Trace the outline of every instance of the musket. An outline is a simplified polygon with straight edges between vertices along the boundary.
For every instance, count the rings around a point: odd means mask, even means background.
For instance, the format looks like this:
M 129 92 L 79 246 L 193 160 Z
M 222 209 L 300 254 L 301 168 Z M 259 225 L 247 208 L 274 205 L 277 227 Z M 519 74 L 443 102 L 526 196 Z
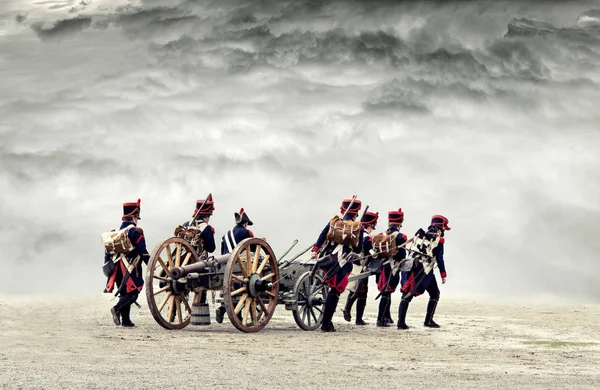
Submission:
M 210 194 L 203 200 L 203 202 L 199 208 L 198 208 L 193 217 L 190 224 L 196 221 L 197 217 L 200 213 L 200 211 L 209 199 L 212 199 L 212 193 L 208 193 Z
M 289 253 L 298 242 L 298 241 L 296 238 L 291 245 L 278 259 L 280 261 Z

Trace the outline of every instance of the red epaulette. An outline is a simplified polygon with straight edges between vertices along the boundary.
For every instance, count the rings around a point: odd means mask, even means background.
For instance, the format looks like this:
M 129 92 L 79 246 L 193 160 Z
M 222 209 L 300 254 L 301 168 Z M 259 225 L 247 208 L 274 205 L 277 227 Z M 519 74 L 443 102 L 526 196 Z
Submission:
M 441 237 L 439 242 L 440 244 L 444 244 L 445 240 L 445 238 L 443 237 Z
M 408 240 L 407 239 L 407 236 L 405 234 L 401 234 L 404 241 Z
M 214 235 L 215 232 L 215 229 L 211 226 L 210 225 L 211 231 Z
M 250 236 L 253 237 L 254 237 L 254 235 L 252 231 L 248 230 Z

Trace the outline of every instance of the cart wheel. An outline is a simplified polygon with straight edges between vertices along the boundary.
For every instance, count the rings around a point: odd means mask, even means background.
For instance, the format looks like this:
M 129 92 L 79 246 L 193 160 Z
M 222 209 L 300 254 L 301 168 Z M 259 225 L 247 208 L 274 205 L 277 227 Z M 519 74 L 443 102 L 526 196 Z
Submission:
M 190 323 L 192 310 L 189 301 L 189 290 L 185 281 L 180 282 L 171 278 L 171 272 L 173 268 L 192 264 L 198 261 L 198 256 L 196 252 L 188 242 L 180 238 L 172 237 L 157 245 L 151 254 L 148 264 L 145 283 L 146 295 L 149 308 L 152 315 L 158 324 L 167 329 L 182 329 Z
M 230 322 L 239 330 L 245 332 L 256 332 L 264 328 L 271 318 L 278 303 L 279 283 L 279 276 L 277 260 L 271 247 L 266 241 L 256 238 L 248 238 L 239 243 L 233 251 L 225 270 L 223 289 L 224 302 Z
M 311 271 L 306 271 L 297 281 L 294 288 L 294 292 L 297 304 L 297 309 L 293 311 L 293 316 L 295 321 L 300 328 L 304 330 L 315 330 L 321 326 L 325 302 L 329 291 L 323 283 L 323 277 L 319 271 L 313 275 Z

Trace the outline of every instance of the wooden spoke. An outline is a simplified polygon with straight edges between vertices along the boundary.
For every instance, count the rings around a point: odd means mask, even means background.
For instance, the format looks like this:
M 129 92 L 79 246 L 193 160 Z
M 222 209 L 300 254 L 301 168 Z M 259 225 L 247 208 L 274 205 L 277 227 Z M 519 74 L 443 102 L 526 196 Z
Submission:
M 167 294 L 159 306 L 158 309 L 159 312 L 162 311 L 162 310 L 171 296 L 172 294 L 172 292 L 168 292 Z
M 182 246 L 181 244 L 177 244 L 176 247 L 176 253 L 175 262 L 175 266 L 178 267 L 181 265 L 181 250 Z
M 183 266 L 196 263 L 199 259 L 198 255 L 188 241 L 178 237 L 171 237 L 157 244 L 150 256 L 146 270 L 145 283 L 145 288 L 148 307 L 153 317 L 159 325 L 167 329 L 181 329 L 187 326 L 191 320 L 191 310 L 190 305 L 187 301 L 190 291 L 187 283 L 173 280 L 171 270 L 176 266 Z M 176 288 L 178 293 L 174 295 L 173 288 Z
M 252 300 L 251 296 L 246 298 L 246 303 L 244 308 L 243 323 L 245 325 L 247 325 L 248 321 L 248 317 Z
M 252 273 L 256 273 L 257 271 L 258 263 L 261 250 L 261 246 L 259 245 L 258 244 L 255 251 L 255 255 L 252 264 Z
M 192 254 L 191 252 L 187 252 L 187 253 L 182 264 L 181 265 L 182 267 L 188 264 L 189 260 L 192 258 Z
M 153 295 L 155 296 L 161 293 L 170 289 L 171 287 L 172 286 L 168 285 L 155 292 L 154 293 Z
M 246 266 L 248 271 L 248 275 L 249 275 L 253 272 L 251 272 L 252 267 L 252 263 L 250 247 L 249 247 L 247 248 L 246 249 Z
M 169 322 L 173 322 L 174 320 L 174 314 L 175 302 L 176 296 L 172 295 L 170 301 L 169 305 L 168 320 Z
M 169 269 L 172 269 L 174 266 L 173 258 L 172 257 L 172 253 L 170 248 L 170 244 L 168 244 L 167 243 L 166 248 L 167 258 L 168 256 Z
M 311 271 L 307 271 L 297 279 L 294 289 L 294 294 L 296 298 L 297 309 L 293 310 L 294 320 L 299 327 L 304 330 L 315 330 L 320 326 L 323 319 L 323 310 L 324 304 L 327 298 L 327 292 L 324 288 L 322 277 L 320 274 L 311 275 Z M 309 307 L 310 298 L 318 298 L 316 293 L 320 293 L 319 297 L 322 304 L 315 301 Z
M 245 295 L 244 293 L 235 307 L 234 311 L 236 315 L 240 312 L 243 307 L 247 297 L 248 297 L 248 295 L 246 292 Z
M 181 323 L 183 322 L 181 304 L 181 297 L 177 297 L 177 305 L 176 307 L 177 315 L 179 323 Z
M 168 276 L 171 277 L 170 268 L 167 267 L 163 260 L 159 255 L 157 259 L 159 263 L 165 271 Z
M 153 278 L 156 279 L 166 282 L 170 282 L 171 280 L 167 278 L 157 275 L 153 275 Z M 154 295 L 156 295 L 155 293 Z
M 192 311 L 191 307 L 190 307 L 188 302 L 186 298 L 185 297 L 182 299 L 182 303 L 183 302 L 185 307 L 188 312 L 189 313 L 193 312 Z
M 275 276 L 275 273 L 271 273 L 261 278 L 262 282 L 263 281 L 270 279 L 274 276 Z
M 242 272 L 245 277 L 249 277 L 250 276 L 243 263 L 239 256 L 236 259 L 237 262 Z
M 224 305 L 230 321 L 239 330 L 245 332 L 257 332 L 266 326 L 271 318 L 279 301 L 279 283 L 274 283 L 279 277 L 279 270 L 277 260 L 270 245 L 264 240 L 257 238 L 247 238 L 236 245 L 232 252 L 224 271 L 223 295 Z M 266 280 L 272 287 L 267 291 L 254 292 L 248 285 L 249 280 L 258 281 L 262 279 L 264 284 Z M 261 259 L 262 254 L 266 257 Z M 255 250 L 251 251 L 254 246 Z
M 256 272 L 256 273 L 261 274 L 263 270 L 268 262 L 270 258 L 270 256 L 271 255 L 267 254 L 261 263 L 259 267 Z
M 245 283 L 246 281 L 245 279 L 241 278 L 238 276 L 234 274 L 231 275 L 231 276 L 233 279 L 238 281 L 242 283 Z
M 252 302 L 251 307 L 252 313 L 251 311 L 251 316 L 253 324 L 256 325 L 258 321 L 258 315 L 257 310 L 256 299 L 253 299 Z
M 234 296 L 246 291 L 248 289 L 245 287 L 246 286 L 242 287 L 236 290 L 231 293 L 231 296 Z
M 255 299 L 258 301 L 260 307 L 264 314 L 269 314 L 268 310 L 265 305 L 260 296 Z

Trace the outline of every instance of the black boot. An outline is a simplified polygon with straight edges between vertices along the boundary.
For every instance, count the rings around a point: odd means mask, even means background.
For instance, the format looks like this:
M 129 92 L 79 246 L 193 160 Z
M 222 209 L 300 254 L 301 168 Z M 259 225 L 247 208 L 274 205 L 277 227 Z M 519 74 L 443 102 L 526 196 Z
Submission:
M 369 324 L 364 321 L 363 320 L 363 315 L 365 310 L 366 304 L 366 298 L 358 298 L 357 302 L 356 313 L 356 320 L 355 324 L 358 325 L 367 325 Z
M 386 305 L 384 321 L 389 325 L 392 326 L 390 325 L 394 324 L 394 320 L 391 317 L 390 306 L 391 308 L 391 295 L 390 295 Z
M 136 325 L 131 321 L 130 316 L 131 304 L 133 304 L 133 301 L 132 303 L 126 306 L 121 309 L 122 319 L 122 326 L 125 327 L 133 327 Z
M 115 306 L 111 310 L 111 314 L 115 325 L 121 325 L 121 321 L 120 317 L 123 316 L 123 320 L 129 317 L 125 317 L 123 311 L 125 307 L 128 307 L 136 301 L 139 292 L 134 291 L 129 293 L 121 295 L 119 300 Z
M 381 298 L 379 306 L 378 315 L 376 325 L 378 327 L 389 327 L 390 325 L 386 320 L 386 311 L 389 304 L 390 296 L 386 294 L 381 296 Z
M 343 314 L 344 320 L 350 322 L 351 320 L 351 310 L 353 305 L 357 298 L 356 293 L 352 292 L 350 292 L 347 298 L 346 304 L 344 309 L 343 310 Z
M 405 329 L 409 329 L 409 327 L 406 323 L 406 316 L 408 308 L 410 302 L 406 299 L 402 299 L 399 305 L 398 321 L 397 328 L 405 330 Z
M 430 299 L 428 303 L 426 316 L 425 319 L 424 326 L 432 328 L 441 328 L 438 324 L 433 321 L 433 317 L 437 306 L 438 300 L 436 299 Z
M 216 309 L 215 320 L 218 323 L 223 323 L 224 317 L 225 311 L 226 313 L 226 309 L 224 306 L 220 306 L 220 307 Z
M 325 332 L 335 332 L 336 330 L 333 325 L 332 320 L 333 316 L 339 300 L 339 292 L 331 288 L 326 300 L 324 309 L 322 325 L 321 330 Z

